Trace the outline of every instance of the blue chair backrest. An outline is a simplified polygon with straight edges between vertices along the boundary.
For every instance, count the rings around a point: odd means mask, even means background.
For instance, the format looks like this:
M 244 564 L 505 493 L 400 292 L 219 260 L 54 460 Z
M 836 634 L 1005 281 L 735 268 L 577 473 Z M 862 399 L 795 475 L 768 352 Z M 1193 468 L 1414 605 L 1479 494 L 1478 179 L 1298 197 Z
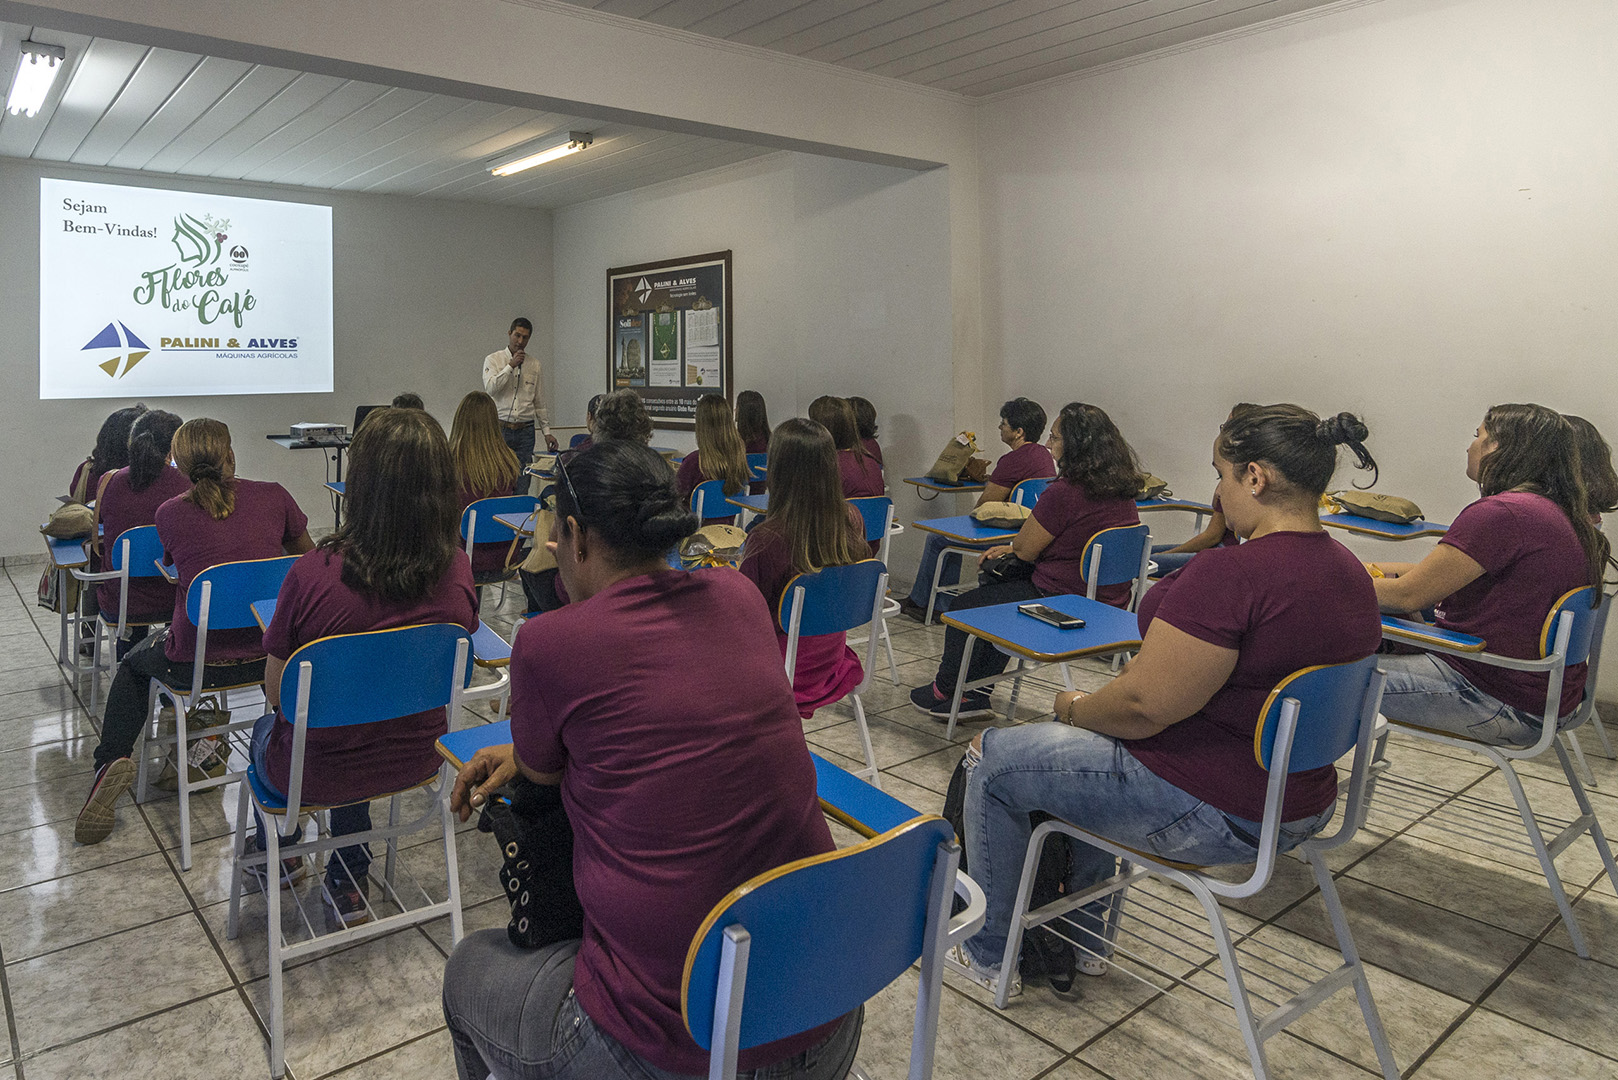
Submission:
M 1094 585 L 1105 586 L 1134 581 L 1141 569 L 1142 550 L 1150 534 L 1148 525 L 1138 524 L 1131 526 L 1112 527 L 1095 533 L 1086 543 L 1081 555 L 1081 567 L 1087 584 L 1092 581 L 1091 567 L 1092 551 L 1098 544 L 1101 548 L 1100 566 L 1094 575 Z
M 700 493 L 702 506 L 701 515 L 706 519 L 734 516 L 736 510 L 726 502 L 726 494 L 723 480 L 708 480 L 700 483 L 693 488 L 689 503 L 691 509 L 696 512 Z
M 1014 486 L 1007 500 L 1032 509 L 1036 504 L 1038 499 L 1055 478 L 1032 478 L 1023 480 Z
M 700 1047 L 710 1050 L 724 928 L 738 924 L 751 935 L 739 1045 L 744 1049 L 800 1033 L 848 1013 L 878 993 L 919 959 L 924 948 L 929 890 L 939 846 L 955 842 L 952 828 L 940 817 L 926 815 L 855 846 L 792 863 L 752 878 L 722 900 L 701 924 L 688 950 L 682 987 L 682 1015 L 689 1033 Z
M 186 609 L 189 620 L 195 625 L 200 623 L 202 590 L 205 582 L 212 582 L 209 617 L 209 630 L 259 628 L 250 606 L 257 601 L 278 597 L 281 586 L 292 565 L 301 556 L 289 555 L 268 559 L 218 564 L 204 570 L 194 578 L 188 590 Z
M 125 540 L 129 542 L 130 554 L 128 576 L 132 579 L 160 576 L 156 561 L 162 559 L 164 550 L 155 525 L 132 527 L 121 533 L 106 549 L 106 570 L 123 570 L 123 552 Z
M 346 726 L 393 719 L 449 704 L 457 641 L 468 641 L 462 687 L 470 681 L 472 667 L 471 634 L 458 624 L 436 623 L 318 639 L 292 652 L 280 682 L 283 708 L 289 717 L 293 714 L 302 676 L 301 663 L 312 662 L 308 720 L 309 729 Z
M 569 444 L 570 449 L 577 447 L 591 436 L 588 432 L 575 433 L 570 439 Z
M 463 541 L 470 539 L 474 543 L 501 541 L 509 542 L 514 536 L 512 529 L 494 520 L 497 514 L 531 514 L 537 505 L 537 499 L 529 494 L 480 499 L 473 502 L 463 512 L 459 528 Z M 474 510 L 476 514 L 475 534 L 469 537 L 468 530 Z
M 1288 675 L 1272 691 L 1261 710 L 1255 734 L 1254 752 L 1260 766 L 1269 770 L 1283 703 L 1288 698 L 1296 699 L 1300 705 L 1288 770 L 1292 773 L 1332 764 L 1356 747 L 1362 711 L 1377 667 L 1375 655 L 1350 663 L 1309 667 Z
M 847 631 L 871 621 L 874 606 L 876 585 L 887 567 L 878 559 L 867 559 L 854 564 L 824 568 L 814 573 L 796 575 L 787 583 L 779 605 L 778 617 L 783 630 L 790 628 L 796 588 L 805 588 L 804 608 L 799 627 L 800 638 Z
M 1584 663 L 1589 659 L 1591 644 L 1595 632 L 1599 607 L 1593 607 L 1592 602 L 1602 599 L 1593 586 L 1585 586 L 1570 591 L 1558 599 L 1545 619 L 1540 637 L 1540 658 L 1548 657 L 1554 647 L 1557 625 L 1562 613 L 1570 611 L 1575 617 L 1565 662 L 1569 666 Z
M 767 467 L 767 453 L 746 454 L 747 463 L 755 481 L 761 481 L 766 479 Z
M 892 501 L 889 497 L 882 496 L 849 499 L 850 504 L 856 507 L 860 513 L 864 522 L 864 538 L 869 543 L 879 543 L 886 537 Z

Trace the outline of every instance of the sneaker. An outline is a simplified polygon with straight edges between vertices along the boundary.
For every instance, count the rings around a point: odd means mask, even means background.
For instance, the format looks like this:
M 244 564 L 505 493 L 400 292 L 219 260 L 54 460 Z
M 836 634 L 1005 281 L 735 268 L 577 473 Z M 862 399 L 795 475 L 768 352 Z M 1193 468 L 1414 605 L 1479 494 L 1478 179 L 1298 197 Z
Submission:
M 971 957 L 964 945 L 955 945 L 945 954 L 945 968 L 959 974 L 993 994 L 998 992 L 1001 970 L 999 965 L 992 966 L 981 964 Z M 1020 973 L 1014 973 L 1008 997 L 1019 996 L 1023 988 Z
M 899 613 L 919 623 L 926 624 L 926 606 L 915 603 L 908 597 L 899 599 Z
M 89 795 L 77 818 L 75 828 L 75 842 L 87 845 L 99 843 L 109 835 L 116 821 L 114 804 L 130 787 L 136 776 L 136 765 L 126 757 L 112 761 L 98 770 Z
M 939 723 L 947 723 L 950 715 L 951 697 L 941 693 L 933 683 L 912 690 L 910 697 L 913 706 Z M 990 705 L 990 695 L 986 690 L 967 691 L 963 696 L 957 720 L 962 721 L 992 718 L 995 714 Z
M 304 880 L 308 872 L 307 860 L 303 857 L 297 856 L 281 860 L 280 884 L 282 888 L 291 888 Z M 267 892 L 265 866 L 260 864 L 244 867 L 246 880 L 250 887 L 256 885 L 259 892 Z
M 362 875 L 356 880 L 350 879 L 339 885 L 334 885 L 329 879 L 324 890 L 330 919 L 345 929 L 369 922 L 372 917 L 366 899 L 368 892 L 368 875 Z
M 1077 969 L 1080 974 L 1091 977 L 1100 977 L 1105 976 L 1110 965 L 1108 960 L 1089 954 L 1081 954 L 1078 959 Z

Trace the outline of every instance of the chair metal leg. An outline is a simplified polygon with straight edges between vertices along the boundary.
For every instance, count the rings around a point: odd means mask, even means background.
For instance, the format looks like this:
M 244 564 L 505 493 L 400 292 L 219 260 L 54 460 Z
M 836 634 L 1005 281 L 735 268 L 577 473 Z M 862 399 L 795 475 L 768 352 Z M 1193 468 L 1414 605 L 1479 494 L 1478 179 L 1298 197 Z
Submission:
M 854 708 L 857 728 L 859 733 L 867 767 L 855 775 L 867 776 L 872 786 L 880 790 L 880 780 L 861 697 L 858 693 L 851 695 Z
M 398 837 L 389 837 L 386 844 L 384 878 L 389 891 L 392 892 L 396 886 L 396 859 L 398 848 Z M 388 824 L 390 828 L 397 826 L 398 820 L 399 794 L 394 794 L 389 800 Z
M 144 803 L 148 793 L 149 747 L 147 743 L 148 734 L 156 734 L 156 719 L 160 714 L 157 704 L 159 692 L 157 680 L 150 680 L 149 688 L 146 719 L 136 747 L 137 776 L 135 802 Z
M 1201 903 L 1208 918 L 1244 1042 L 1248 1052 L 1256 1080 L 1268 1080 L 1269 1076 L 1263 1042 L 1245 987 L 1235 950 L 1217 898 L 1199 881 L 1185 874 L 1179 878 L 1180 883 L 1188 886 Z
M 1359 1005 L 1385 1080 L 1400 1080 L 1401 1074 L 1392 1054 L 1380 1016 L 1373 999 L 1362 961 L 1358 953 L 1329 868 L 1322 854 L 1310 851 L 1307 844 L 1297 849 L 1297 853 L 1311 868 L 1333 928 L 1339 951 L 1348 967 L 1354 972 L 1353 983 Z
M 1023 867 L 1019 880 L 1017 894 L 1008 928 L 1007 941 L 1002 956 L 1000 968 L 1001 974 L 996 989 L 994 1001 L 998 1009 L 1005 1009 L 1009 1003 L 1012 978 L 1018 967 L 1025 924 L 1029 912 L 1032 888 L 1045 838 L 1049 831 L 1041 836 L 1041 829 L 1036 827 L 1026 848 Z
M 895 686 L 899 685 L 895 655 L 885 616 L 880 621 L 881 635 L 890 669 L 891 680 Z
M 458 851 L 456 840 L 455 820 L 449 805 L 449 795 L 455 774 L 446 764 L 441 771 L 438 789 L 445 846 L 446 869 L 452 933 L 452 949 L 459 943 L 464 933 L 461 893 L 458 872 Z
M 1026 668 L 1026 664 L 1024 658 L 1018 656 L 1016 673 L 1013 677 L 1006 710 L 1006 719 L 1008 723 L 1012 721 L 1022 682 L 1022 675 Z
M 1065 688 L 1069 691 L 1074 691 L 1076 688 L 1074 684 L 1069 663 L 1065 661 L 1060 663 L 1059 667 L 1064 681 Z
M 946 740 L 952 740 L 968 674 L 972 654 L 977 638 L 971 634 L 967 635 L 952 701 L 952 705 L 946 729 Z
M 265 886 L 267 905 L 268 968 L 270 988 L 270 1024 L 271 1042 L 269 1063 L 272 1078 L 277 1080 L 285 1074 L 284 1047 L 284 1016 L 280 895 L 280 826 L 265 828 L 266 841 Z
M 1529 804 L 1519 779 L 1509 763 L 1501 759 L 1499 772 L 1504 778 L 1515 801 L 1530 842 L 1541 866 L 1576 954 L 1583 959 L 1589 959 L 1589 950 L 1554 862 L 1554 856 L 1550 851 Z M 1586 805 L 1581 786 L 1563 747 L 1557 742 L 1553 741 L 1577 798 Z
M 1589 832 L 1601 858 L 1611 885 L 1618 893 L 1618 866 L 1615 862 L 1607 839 L 1587 795 L 1575 777 L 1565 754 L 1559 754 L 1564 771 L 1568 777 L 1570 786 L 1582 815 L 1576 825 L 1583 824 L 1585 831 Z
M 1559 737 L 1572 753 L 1584 782 L 1589 788 L 1599 788 L 1598 783 L 1587 761 L 1575 731 L 1570 730 L 1560 733 Z
M 1596 734 L 1603 756 L 1610 760 L 1615 759 L 1614 751 L 1607 732 L 1601 718 L 1598 708 L 1592 706 L 1589 724 Z
M 243 861 L 247 851 L 246 831 L 249 812 L 249 799 L 248 786 L 244 780 L 239 786 L 238 809 L 234 847 L 236 856 L 233 861 L 232 878 L 227 920 L 227 938 L 233 940 L 238 936 L 240 904 L 242 892 L 244 870 Z
M 176 735 L 175 752 L 178 781 L 178 791 L 181 843 L 180 854 L 182 871 L 189 871 L 192 862 L 190 804 L 190 748 L 187 721 L 187 709 L 182 701 L 176 698 Z

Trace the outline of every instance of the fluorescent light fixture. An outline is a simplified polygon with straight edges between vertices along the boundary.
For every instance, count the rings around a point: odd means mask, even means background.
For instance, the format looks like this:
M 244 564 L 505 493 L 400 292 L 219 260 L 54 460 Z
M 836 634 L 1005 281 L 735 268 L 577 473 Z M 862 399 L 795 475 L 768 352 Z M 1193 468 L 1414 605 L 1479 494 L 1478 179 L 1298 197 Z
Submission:
M 554 138 L 534 152 L 522 157 L 491 167 L 490 172 L 495 176 L 508 176 L 578 152 L 591 145 L 593 140 L 592 133 L 572 131 L 567 133 L 565 137 Z
M 21 43 L 22 54 L 7 102 L 7 110 L 13 114 L 22 113 L 29 117 L 35 116 L 44 103 L 55 77 L 65 58 L 65 47 L 26 41 Z

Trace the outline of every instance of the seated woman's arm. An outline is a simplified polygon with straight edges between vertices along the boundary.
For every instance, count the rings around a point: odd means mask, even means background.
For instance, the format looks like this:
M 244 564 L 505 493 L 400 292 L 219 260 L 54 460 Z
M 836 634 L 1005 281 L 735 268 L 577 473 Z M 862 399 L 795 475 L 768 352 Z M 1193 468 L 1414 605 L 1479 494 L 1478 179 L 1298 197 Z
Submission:
M 1012 489 L 1002 486 L 991 481 L 987 481 L 984 489 L 974 506 L 981 506 L 989 502 L 1006 501 Z
M 1398 614 L 1430 608 L 1484 574 L 1484 568 L 1471 557 L 1452 545 L 1440 543 L 1420 562 L 1415 564 L 1376 564 L 1385 576 L 1392 570 L 1398 575 L 1372 579 L 1381 611 Z
M 1055 536 L 1049 532 L 1037 521 L 1032 517 L 1028 517 L 1023 523 L 1018 533 L 1009 545 L 997 545 L 986 551 L 979 561 L 1012 551 L 1024 562 L 1035 562 L 1043 552 L 1054 540 Z
M 1211 515 L 1207 526 L 1199 533 L 1187 541 L 1173 548 L 1169 549 L 1167 553 L 1194 553 L 1214 547 L 1220 542 L 1226 529 L 1226 523 L 1222 511 L 1215 511 Z
M 1075 691 L 1058 694 L 1055 711 L 1058 720 L 1120 739 L 1142 739 L 1158 733 L 1198 712 L 1224 684 L 1235 668 L 1239 651 L 1210 644 L 1160 619 L 1150 624 L 1139 653 L 1125 670 L 1100 691 L 1087 695 Z
M 555 786 L 562 782 L 563 772 L 541 773 L 528 768 L 517 758 L 513 744 L 508 744 L 480 749 L 459 771 L 452 789 L 450 804 L 460 821 L 466 821 L 472 812 L 482 808 L 491 794 L 513 781 L 519 772 L 536 784 Z
M 312 550 L 315 545 L 306 529 L 302 534 L 295 539 L 282 545 L 287 555 L 300 555 Z

